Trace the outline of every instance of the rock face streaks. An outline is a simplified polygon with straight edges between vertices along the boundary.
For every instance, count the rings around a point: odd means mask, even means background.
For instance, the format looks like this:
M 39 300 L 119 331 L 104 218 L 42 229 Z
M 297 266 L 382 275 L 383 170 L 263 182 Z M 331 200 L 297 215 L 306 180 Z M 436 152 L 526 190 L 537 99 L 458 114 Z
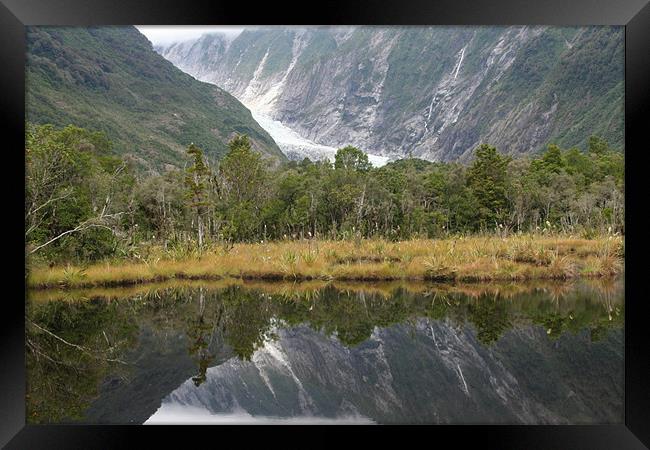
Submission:
M 277 330 L 277 340 L 269 342 L 255 353 L 251 361 L 243 361 L 233 358 L 208 370 L 206 383 L 197 388 L 189 379 L 164 399 L 158 415 L 175 410 L 179 419 L 183 419 L 183 407 L 204 412 L 206 416 L 272 417 L 282 419 L 336 419 L 369 421 L 383 423 L 611 423 L 622 421 L 622 330 L 613 331 L 602 342 L 590 343 L 587 335 L 564 335 L 557 341 L 551 341 L 541 327 L 514 328 L 490 348 L 480 344 L 472 327 L 458 328 L 446 320 L 441 322 L 420 319 L 409 325 L 398 325 L 383 329 L 376 328 L 369 339 L 355 347 L 347 348 L 334 337 L 328 337 L 305 326 Z
M 565 146 L 583 145 L 591 134 L 601 135 L 614 145 L 623 146 L 623 30 L 619 27 L 564 28 L 563 27 L 287 27 L 245 30 L 232 41 L 224 35 L 210 34 L 193 41 L 177 43 L 156 49 L 180 68 L 202 80 L 217 84 L 230 92 L 264 120 L 279 121 L 304 141 L 300 145 L 278 144 L 294 158 L 324 153 L 351 143 L 372 154 L 396 160 L 409 154 L 429 160 L 466 160 L 478 144 L 487 142 L 510 154 L 532 153 L 552 142 Z

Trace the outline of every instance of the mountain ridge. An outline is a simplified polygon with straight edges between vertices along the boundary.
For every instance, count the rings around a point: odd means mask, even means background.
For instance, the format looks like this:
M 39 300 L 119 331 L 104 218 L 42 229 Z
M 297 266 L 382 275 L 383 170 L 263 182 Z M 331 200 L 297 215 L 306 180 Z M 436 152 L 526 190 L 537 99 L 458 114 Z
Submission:
M 134 161 L 137 166 L 158 172 L 168 166 L 181 167 L 186 160 L 185 151 L 190 142 L 203 148 L 209 158 L 216 159 L 227 151 L 227 143 L 237 132 L 249 135 L 256 149 L 265 155 L 283 161 L 284 156 L 268 133 L 257 124 L 250 111 L 231 95 L 216 86 L 198 81 L 181 71 L 154 51 L 151 43 L 134 27 L 27 27 L 27 77 L 26 108 L 27 120 L 39 124 L 49 123 L 60 127 L 71 124 L 98 131 L 104 131 L 113 144 L 113 152 Z
M 163 56 L 198 79 L 216 84 L 230 92 L 257 113 L 265 113 L 316 143 L 331 146 L 355 145 L 367 152 L 396 159 L 410 155 L 430 160 L 467 160 L 480 143 L 487 142 L 512 155 L 536 153 L 551 142 L 566 147 L 584 147 L 590 135 L 600 135 L 616 147 L 623 147 L 623 36 L 621 27 L 592 27 L 572 28 L 524 27 L 293 27 L 245 30 L 230 42 L 220 34 L 206 34 L 197 39 L 156 47 Z

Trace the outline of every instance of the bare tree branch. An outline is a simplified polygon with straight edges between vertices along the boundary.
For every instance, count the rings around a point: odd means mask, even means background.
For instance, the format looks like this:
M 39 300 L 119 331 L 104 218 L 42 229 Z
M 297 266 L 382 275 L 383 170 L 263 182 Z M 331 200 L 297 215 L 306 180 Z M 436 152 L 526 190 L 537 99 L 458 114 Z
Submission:
M 103 215 L 86 221 L 74 228 L 66 231 L 58 235 L 46 242 L 36 247 L 29 252 L 29 254 L 33 254 L 37 251 L 69 234 L 85 230 L 91 228 L 102 228 L 110 230 L 108 231 L 113 231 L 113 229 L 106 225 L 92 222 L 98 220 L 103 220 L 109 218 L 114 218 L 119 216 L 124 212 L 114 213 L 115 214 Z
M 33 322 L 33 321 L 29 320 L 30 324 L 49 335 L 68 345 L 77 349 L 84 352 L 89 352 L 87 351 L 89 350 L 84 347 L 69 342 L 57 335 Z
M 34 214 L 43 208 L 56 201 L 58 201 L 66 198 L 72 194 L 72 190 L 68 190 L 66 193 L 58 197 L 51 198 L 39 206 L 27 212 L 26 216 L 28 217 Z
M 73 343 L 71 343 L 52 332 L 40 326 L 31 320 L 27 319 L 29 323 L 35 327 L 65 344 L 74 348 L 94 358 L 98 359 L 102 359 L 106 361 L 113 362 L 117 362 L 123 364 L 128 364 L 121 360 L 101 357 L 94 354 L 87 348 Z

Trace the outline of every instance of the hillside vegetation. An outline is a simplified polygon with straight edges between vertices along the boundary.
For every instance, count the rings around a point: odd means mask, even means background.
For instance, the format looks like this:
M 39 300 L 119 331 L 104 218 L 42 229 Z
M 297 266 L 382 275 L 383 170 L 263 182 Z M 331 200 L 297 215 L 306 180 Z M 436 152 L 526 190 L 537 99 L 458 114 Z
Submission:
M 66 28 L 62 27 L 27 27 L 26 107 L 27 119 L 35 124 L 52 124 L 60 127 L 72 124 L 97 131 L 103 131 L 112 143 L 112 154 L 132 160 L 139 167 L 160 172 L 168 165 L 179 167 L 184 163 L 184 150 L 191 143 L 201 146 L 212 160 L 224 154 L 229 140 L 237 133 L 247 133 L 261 153 L 278 161 L 286 159 L 271 137 L 255 122 L 250 113 L 237 99 L 216 86 L 201 82 L 184 73 L 154 51 L 150 42 L 133 27 Z

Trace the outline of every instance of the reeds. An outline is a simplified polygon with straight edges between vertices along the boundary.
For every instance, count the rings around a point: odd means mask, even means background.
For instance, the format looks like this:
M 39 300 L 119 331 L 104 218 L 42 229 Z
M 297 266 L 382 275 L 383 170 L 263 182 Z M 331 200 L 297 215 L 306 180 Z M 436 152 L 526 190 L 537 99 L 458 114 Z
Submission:
M 469 282 L 478 281 L 544 279 L 570 279 L 580 277 L 611 277 L 623 272 L 623 238 L 619 236 L 590 239 L 580 239 L 569 236 L 516 235 L 505 238 L 490 236 L 457 237 L 440 240 L 414 240 L 397 242 L 369 239 L 349 241 L 322 241 L 304 240 L 249 244 L 236 244 L 226 251 L 219 245 L 201 252 L 190 250 L 184 254 L 170 254 L 162 249 L 151 249 L 146 260 L 103 262 L 84 267 L 39 265 L 30 268 L 28 283 L 29 287 L 63 287 L 116 286 L 174 279 L 216 279 L 231 278 L 253 280 L 347 280 L 351 281 L 414 280 Z

